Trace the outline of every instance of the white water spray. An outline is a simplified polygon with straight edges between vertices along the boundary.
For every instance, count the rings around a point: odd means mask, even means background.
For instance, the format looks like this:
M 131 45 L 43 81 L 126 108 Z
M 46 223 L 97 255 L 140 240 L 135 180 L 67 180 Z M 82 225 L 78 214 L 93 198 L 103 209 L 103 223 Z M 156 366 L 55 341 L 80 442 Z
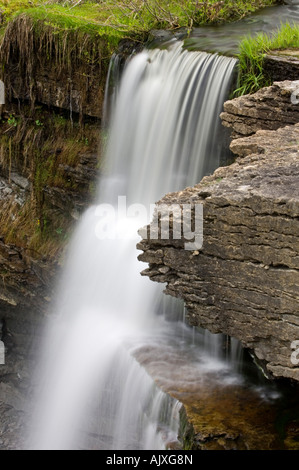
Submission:
M 138 240 L 137 230 L 145 223 L 137 218 L 127 218 L 117 222 L 130 237 L 114 240 L 99 240 L 96 234 L 98 218 L 95 205 L 86 211 L 75 234 L 69 250 L 68 259 L 58 291 L 56 303 L 41 361 L 39 399 L 36 407 L 30 446 L 36 449 L 72 449 L 76 448 L 119 449 L 161 449 L 175 438 L 178 424 L 178 403 L 160 390 L 136 359 L 144 346 L 160 343 L 165 346 L 173 330 L 156 313 L 156 308 L 160 302 L 161 290 L 147 279 L 140 276 L 142 265 L 137 260 L 136 244 Z M 125 68 L 113 113 L 108 146 L 103 173 L 100 179 L 97 203 L 116 204 L 118 196 L 125 195 L 129 203 L 148 205 L 156 201 L 166 193 L 198 183 L 204 174 L 213 170 L 220 164 L 221 144 L 217 136 L 220 129 L 219 116 L 230 85 L 235 59 L 197 52 L 183 52 L 181 43 L 174 43 L 166 50 L 145 51 L 132 59 Z

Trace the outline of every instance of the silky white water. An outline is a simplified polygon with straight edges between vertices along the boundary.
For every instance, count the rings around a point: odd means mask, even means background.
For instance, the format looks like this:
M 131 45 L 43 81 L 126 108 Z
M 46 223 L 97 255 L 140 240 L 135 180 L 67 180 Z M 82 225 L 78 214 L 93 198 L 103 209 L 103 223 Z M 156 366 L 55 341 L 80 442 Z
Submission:
M 107 449 L 162 449 L 177 438 L 179 403 L 160 390 L 150 376 L 161 357 L 166 357 L 165 362 L 178 354 L 196 364 L 198 360 L 194 351 L 190 352 L 193 330 L 157 314 L 161 309 L 161 289 L 139 274 L 143 266 L 137 259 L 138 229 L 151 220 L 149 206 L 166 193 L 199 182 L 203 175 L 214 170 L 218 166 L 223 146 L 219 137 L 220 129 L 219 115 L 228 92 L 236 59 L 203 53 L 183 51 L 181 43 L 173 42 L 167 49 L 144 51 L 130 60 L 124 70 L 113 108 L 106 155 L 101 167 L 97 200 L 84 214 L 71 242 L 63 275 L 57 290 L 57 300 L 49 325 L 36 382 L 37 396 L 29 446 L 35 449 L 69 449 L 84 448 Z M 125 203 L 129 206 L 136 203 L 148 209 L 146 218 L 133 214 L 134 210 L 127 217 Z M 147 356 L 147 351 L 153 351 L 152 361 Z M 188 366 L 181 370 L 188 375 Z M 121 195 L 122 207 L 118 206 Z M 216 360 L 214 367 L 220 367 Z

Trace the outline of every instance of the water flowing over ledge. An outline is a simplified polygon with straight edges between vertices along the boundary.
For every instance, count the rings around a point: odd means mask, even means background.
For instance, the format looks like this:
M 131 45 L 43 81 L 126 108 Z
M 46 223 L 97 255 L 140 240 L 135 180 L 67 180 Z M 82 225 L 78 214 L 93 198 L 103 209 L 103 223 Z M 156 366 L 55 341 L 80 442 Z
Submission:
M 153 381 L 137 364 L 131 353 L 133 346 L 135 357 L 146 344 L 150 349 L 153 344 L 169 345 L 171 357 L 171 343 L 176 342 L 176 320 L 166 324 L 161 312 L 161 290 L 140 276 L 135 245 L 138 240 L 137 230 L 142 222 L 137 216 L 116 219 L 118 240 L 106 238 L 99 240 L 99 209 L 115 207 L 119 195 L 126 196 L 128 203 L 148 205 L 167 192 L 193 184 L 218 166 L 223 148 L 219 135 L 220 125 L 219 115 L 228 92 L 236 59 L 203 53 L 182 51 L 181 44 L 174 42 L 165 50 L 145 51 L 130 60 L 124 71 L 113 112 L 104 174 L 100 177 L 97 204 L 87 211 L 79 225 L 70 247 L 68 262 L 59 287 L 59 299 L 55 308 L 56 316 L 49 330 L 49 338 L 42 354 L 45 362 L 41 361 L 40 400 L 34 423 L 35 434 L 31 445 L 35 448 L 75 448 L 84 446 L 86 435 L 98 436 L 92 448 L 160 448 L 168 443 L 175 411 L 168 413 L 168 432 L 161 418 L 166 398 L 158 389 L 153 389 Z M 177 401 L 173 400 L 173 409 L 177 410 Z M 95 424 L 90 416 L 97 417 Z

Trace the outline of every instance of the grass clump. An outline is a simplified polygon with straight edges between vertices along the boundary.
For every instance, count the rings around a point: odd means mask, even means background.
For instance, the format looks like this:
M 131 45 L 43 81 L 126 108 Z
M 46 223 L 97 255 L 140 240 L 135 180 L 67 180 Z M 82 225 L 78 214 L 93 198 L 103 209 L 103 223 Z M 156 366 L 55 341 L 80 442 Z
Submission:
M 299 49 L 299 25 L 288 23 L 282 24 L 273 34 L 260 33 L 255 36 L 249 36 L 244 38 L 239 47 L 239 86 L 236 92 L 238 96 L 255 92 L 261 88 L 270 85 L 270 80 L 264 69 L 264 57 L 272 51 L 279 51 L 289 49 Z
M 16 13 L 27 8 L 31 8 L 31 7 L 41 3 L 39 0 L 0 0 L 0 9 L 3 16 L 6 21 L 7 21 Z

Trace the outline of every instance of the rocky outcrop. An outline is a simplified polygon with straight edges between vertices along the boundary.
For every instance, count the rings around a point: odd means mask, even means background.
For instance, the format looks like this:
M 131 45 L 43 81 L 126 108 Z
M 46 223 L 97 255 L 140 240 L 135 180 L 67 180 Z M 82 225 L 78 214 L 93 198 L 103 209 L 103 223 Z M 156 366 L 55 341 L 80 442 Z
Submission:
M 87 205 L 91 202 L 93 195 L 92 189 L 98 174 L 97 166 L 99 157 L 95 150 L 93 151 L 88 151 L 85 153 L 78 153 L 78 163 L 74 166 L 61 163 L 58 168 L 59 171 L 63 179 L 69 183 L 67 187 L 49 185 L 44 187 L 44 203 L 56 210 L 60 210 L 60 212 L 70 219 L 77 220 Z
M 223 125 L 231 129 L 231 137 L 234 139 L 251 135 L 262 129 L 265 130 L 275 130 L 282 127 L 299 122 L 299 108 L 297 96 L 299 92 L 299 80 L 293 81 L 275 82 L 271 87 L 263 88 L 253 95 L 245 95 L 224 103 L 224 111 L 221 115 Z
M 160 202 L 166 204 L 203 204 L 203 245 L 201 250 L 189 251 L 184 249 L 185 240 L 144 239 L 138 246 L 143 252 L 138 258 L 150 264 L 143 274 L 158 282 L 166 283 L 165 293 L 184 299 L 187 310 L 187 319 L 190 324 L 207 328 L 213 333 L 222 332 L 240 340 L 245 347 L 252 349 L 260 360 L 265 363 L 268 371 L 276 377 L 286 377 L 299 380 L 299 367 L 291 362 L 291 342 L 299 339 L 299 246 L 298 242 L 299 192 L 299 158 L 298 154 L 299 124 L 274 131 L 261 131 L 254 137 L 240 139 L 232 142 L 231 149 L 241 155 L 231 166 L 219 168 L 212 176 L 205 177 L 200 184 L 180 192 L 166 195 Z
M 35 101 L 85 115 L 94 116 L 100 118 L 104 96 L 105 82 L 109 60 L 109 54 L 106 41 L 99 38 L 93 38 L 78 31 L 67 30 L 62 34 L 61 29 L 52 27 L 45 21 L 37 22 L 27 15 L 21 14 L 8 23 L 1 43 L 0 54 L 2 66 L 2 79 L 6 86 L 9 98 Z

